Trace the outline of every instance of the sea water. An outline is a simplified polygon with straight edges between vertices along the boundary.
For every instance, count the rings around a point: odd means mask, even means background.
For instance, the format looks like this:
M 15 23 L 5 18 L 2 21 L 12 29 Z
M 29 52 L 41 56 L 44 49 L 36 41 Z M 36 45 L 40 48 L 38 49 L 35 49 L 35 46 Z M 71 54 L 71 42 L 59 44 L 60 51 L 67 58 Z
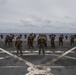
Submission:
M 16 38 L 16 35 L 20 35 L 21 34 L 22 36 L 23 41 L 25 38 L 24 34 L 25 35 L 26 34 L 28 38 L 28 34 L 29 35 L 31 33 L 0 33 L 0 35 L 3 35 L 3 39 L 5 39 L 6 35 L 8 35 L 13 34 Z M 74 35 L 75 34 L 76 36 L 76 33 L 54 33 L 56 35 L 56 39 L 57 41 L 60 35 L 61 34 L 65 35 L 64 36 L 64 40 L 65 38 L 66 34 L 68 36 L 68 40 L 70 40 L 70 36 L 73 34 Z M 35 41 L 39 35 L 40 34 L 46 34 L 48 40 L 50 40 L 49 35 L 54 34 L 52 33 L 33 33 L 37 35 L 36 36 Z M 27 38 L 26 38 L 26 39 L 27 39 Z

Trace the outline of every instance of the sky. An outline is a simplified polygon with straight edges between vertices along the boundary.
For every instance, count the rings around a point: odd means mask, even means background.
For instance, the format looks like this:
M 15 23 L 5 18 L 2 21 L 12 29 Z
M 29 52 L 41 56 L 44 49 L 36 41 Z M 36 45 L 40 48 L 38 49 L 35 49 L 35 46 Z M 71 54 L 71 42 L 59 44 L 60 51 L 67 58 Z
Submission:
M 76 0 L 0 0 L 0 33 L 76 33 L 76 7 L 75 9 L 76 5 Z

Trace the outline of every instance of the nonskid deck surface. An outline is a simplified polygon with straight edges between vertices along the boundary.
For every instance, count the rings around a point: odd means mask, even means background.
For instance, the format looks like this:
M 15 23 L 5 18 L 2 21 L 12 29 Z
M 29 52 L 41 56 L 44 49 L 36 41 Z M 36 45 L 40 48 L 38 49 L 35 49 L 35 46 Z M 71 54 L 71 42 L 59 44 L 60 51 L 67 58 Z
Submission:
M 49 48 L 45 49 L 45 53 L 46 53 L 45 55 L 41 54 L 42 55 L 38 55 L 38 48 L 36 48 L 33 50 L 34 49 L 23 48 L 23 56 L 16 56 L 16 51 L 15 47 L 11 48 L 12 47 L 4 47 L 3 45 L 1 49 L 0 47 L 0 75 L 76 75 L 76 47 L 74 46 L 65 46 L 65 44 L 62 48 L 62 46 L 58 47 L 58 46 L 54 49 Z M 30 51 L 32 50 L 33 52 Z
M 74 46 L 70 46 L 69 42 L 68 41 L 64 42 L 64 45 L 63 46 L 59 46 L 58 43 L 58 41 L 55 42 L 56 46 L 56 48 L 54 49 L 51 48 L 50 43 L 49 41 L 48 44 L 48 48 L 45 48 L 45 55 L 41 54 L 40 56 L 39 54 L 39 50 L 36 45 L 38 44 L 35 41 L 34 44 L 34 49 L 28 49 L 27 42 L 25 41 L 23 41 L 23 46 L 22 48 L 23 56 L 16 56 L 16 52 L 17 52 L 13 41 L 13 47 L 9 47 L 8 45 L 6 46 L 4 46 L 4 41 L 2 42 L 0 42 L 0 75 L 76 75 L 76 48 L 75 50 L 76 46 L 75 48 L 76 43 Z

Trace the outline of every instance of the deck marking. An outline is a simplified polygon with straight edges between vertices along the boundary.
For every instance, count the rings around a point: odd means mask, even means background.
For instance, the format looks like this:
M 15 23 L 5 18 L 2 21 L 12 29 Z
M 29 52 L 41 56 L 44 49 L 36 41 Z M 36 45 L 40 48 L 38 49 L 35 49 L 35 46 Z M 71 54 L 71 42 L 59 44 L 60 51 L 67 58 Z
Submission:
M 18 59 L 25 62 L 25 64 L 29 66 L 29 68 L 27 70 L 30 72 L 24 75 L 29 75 L 42 74 L 48 75 L 52 75 L 54 74 L 50 73 L 51 69 L 46 66 L 39 67 L 40 68 L 42 68 L 42 70 L 38 69 L 38 66 L 35 65 L 25 60 L 20 57 L 17 56 L 1 48 L 0 49 L 0 50 L 4 52 L 5 53 L 6 53 L 11 56 L 15 58 L 16 59 Z
M 76 47 L 73 47 L 73 48 L 69 50 L 57 57 L 51 60 L 50 62 L 46 63 L 46 65 L 48 65 L 52 64 L 63 57 L 68 54 L 72 51 L 76 49 Z
M 30 72 L 24 75 L 29 75 L 42 74 L 48 75 L 52 75 L 54 74 L 50 73 L 51 69 L 50 68 L 54 67 L 55 69 L 56 66 L 50 66 L 52 67 L 45 66 L 35 65 L 23 59 L 22 58 L 15 55 L 1 48 L 0 49 L 0 50 L 4 52 L 5 53 L 6 53 L 11 56 L 15 58 L 25 62 L 25 64 L 29 66 L 27 70 Z M 54 58 L 52 61 L 51 59 L 51 64 L 55 62 L 63 57 L 72 51 L 76 49 L 76 47 L 75 47 L 71 49 L 62 54 L 58 56 L 56 57 L 58 58 Z M 65 68 L 63 65 L 62 68 Z M 40 67 L 41 69 L 42 70 L 39 69 Z M 50 63 L 45 63 L 48 64 Z M 57 66 L 57 67 L 58 67 L 59 66 Z M 61 67 L 61 66 L 60 65 L 60 67 Z
M 76 66 L 47 66 L 52 69 L 53 68 L 76 68 Z M 26 66 L 0 66 L 0 68 L 21 68 Z M 41 65 L 41 67 L 42 67 L 42 66 Z

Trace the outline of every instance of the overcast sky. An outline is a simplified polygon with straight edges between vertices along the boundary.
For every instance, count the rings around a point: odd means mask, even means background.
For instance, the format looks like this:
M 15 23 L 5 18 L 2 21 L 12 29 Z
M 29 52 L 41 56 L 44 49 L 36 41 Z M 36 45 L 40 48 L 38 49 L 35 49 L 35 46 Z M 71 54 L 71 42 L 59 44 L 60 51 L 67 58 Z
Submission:
M 5 32 L 22 32 L 20 33 L 25 32 L 25 33 L 29 32 L 27 33 L 31 32 L 40 33 L 41 31 L 41 33 L 45 32 L 43 33 L 49 33 L 47 32 L 52 33 L 76 33 L 76 0 L 0 0 L 0 33 Z

